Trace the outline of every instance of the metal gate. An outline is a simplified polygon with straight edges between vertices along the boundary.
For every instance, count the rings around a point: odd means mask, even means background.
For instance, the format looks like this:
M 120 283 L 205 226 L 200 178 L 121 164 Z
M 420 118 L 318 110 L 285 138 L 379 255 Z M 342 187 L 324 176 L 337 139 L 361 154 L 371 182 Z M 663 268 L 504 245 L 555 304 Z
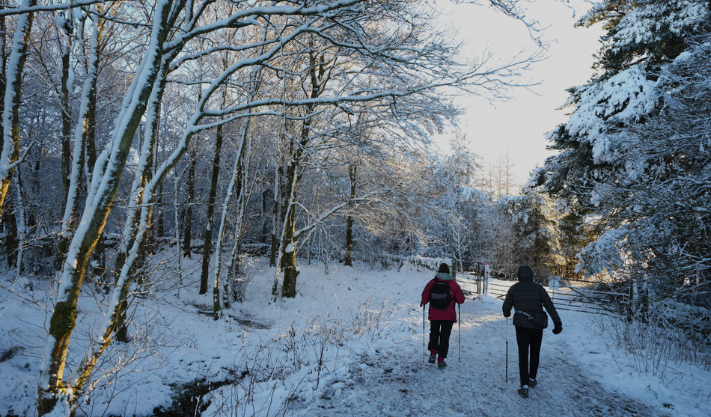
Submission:
M 459 282 L 461 283 L 474 284 L 470 285 L 462 286 L 462 289 L 465 295 L 476 295 L 485 294 L 488 292 L 489 276 L 489 268 L 487 264 L 482 262 L 462 262 L 462 267 L 463 273 Z
M 544 286 L 554 302 L 556 309 L 601 314 L 621 314 L 630 303 L 632 289 L 625 293 L 619 289 L 611 288 L 607 289 L 602 287 L 609 284 L 584 280 L 561 279 L 557 277 L 540 275 L 535 275 L 534 280 Z M 468 285 L 470 294 L 486 294 L 503 300 L 510 286 L 518 281 L 489 278 L 485 273 L 478 274 L 470 272 L 465 278 L 467 282 L 474 283 L 474 287 Z

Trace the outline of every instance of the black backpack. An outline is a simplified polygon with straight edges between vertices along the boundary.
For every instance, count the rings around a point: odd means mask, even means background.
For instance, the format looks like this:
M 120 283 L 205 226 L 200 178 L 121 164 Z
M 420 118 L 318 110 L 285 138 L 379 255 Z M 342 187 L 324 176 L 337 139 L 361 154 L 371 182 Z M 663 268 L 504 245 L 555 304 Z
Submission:
M 435 277 L 434 282 L 430 290 L 430 295 L 429 299 L 431 307 L 436 310 L 446 310 L 449 306 L 452 300 L 452 296 L 450 287 L 448 283 Z

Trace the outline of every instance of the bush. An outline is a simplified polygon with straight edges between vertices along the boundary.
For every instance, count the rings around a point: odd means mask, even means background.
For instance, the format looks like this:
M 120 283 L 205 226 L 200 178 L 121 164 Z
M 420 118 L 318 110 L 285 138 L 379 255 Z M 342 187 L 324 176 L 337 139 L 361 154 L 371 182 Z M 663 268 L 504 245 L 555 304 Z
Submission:
M 706 308 L 691 306 L 669 300 L 647 305 L 639 305 L 631 310 L 627 317 L 612 316 L 608 318 L 601 318 L 600 323 L 601 332 L 610 334 L 618 352 L 623 351 L 627 353 L 630 365 L 641 374 L 657 376 L 663 379 L 670 363 L 686 363 L 696 366 L 707 371 L 711 370 L 711 314 Z

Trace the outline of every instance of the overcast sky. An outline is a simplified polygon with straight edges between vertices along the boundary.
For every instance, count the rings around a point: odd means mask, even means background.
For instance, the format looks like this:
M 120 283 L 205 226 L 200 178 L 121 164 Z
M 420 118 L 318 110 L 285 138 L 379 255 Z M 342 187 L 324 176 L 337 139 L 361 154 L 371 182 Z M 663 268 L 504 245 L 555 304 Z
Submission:
M 507 102 L 499 102 L 492 105 L 478 97 L 461 96 L 457 103 L 467 107 L 466 115 L 461 118 L 460 130 L 467 135 L 473 150 L 487 161 L 495 161 L 508 152 L 510 161 L 519 182 L 523 183 L 529 176 L 530 171 L 544 163 L 545 159 L 554 153 L 546 149 L 545 133 L 567 120 L 566 111 L 556 110 L 567 100 L 567 87 L 584 84 L 592 74 L 593 55 L 599 50 L 599 37 L 604 33 L 599 25 L 589 28 L 575 28 L 573 23 L 590 8 L 590 3 L 583 0 L 570 0 L 567 5 L 555 0 L 538 0 L 529 7 L 528 16 L 537 20 L 546 28 L 542 37 L 550 42 L 546 60 L 538 63 L 530 73 L 531 79 L 541 83 L 531 89 L 537 94 L 521 89 L 511 90 L 512 99 Z M 506 17 L 487 6 L 463 5 L 454 6 L 444 1 L 436 1 L 437 7 L 446 7 L 446 22 L 457 28 L 473 54 L 487 46 L 503 59 L 527 48 L 534 48 L 527 31 L 521 23 Z M 446 153 L 450 134 L 436 139 L 439 145 Z

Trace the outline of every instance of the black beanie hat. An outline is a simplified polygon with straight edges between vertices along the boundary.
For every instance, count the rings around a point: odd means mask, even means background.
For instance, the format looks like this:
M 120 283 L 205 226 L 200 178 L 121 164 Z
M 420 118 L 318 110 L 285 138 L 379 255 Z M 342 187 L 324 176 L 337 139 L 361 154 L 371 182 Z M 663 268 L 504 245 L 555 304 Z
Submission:
M 534 274 L 532 270 L 529 266 L 525 265 L 521 265 L 518 269 L 517 274 L 518 279 L 521 280 L 529 280 L 527 281 L 533 280 L 534 276 Z
M 450 269 L 447 263 L 441 263 L 438 270 L 438 273 L 450 273 Z

